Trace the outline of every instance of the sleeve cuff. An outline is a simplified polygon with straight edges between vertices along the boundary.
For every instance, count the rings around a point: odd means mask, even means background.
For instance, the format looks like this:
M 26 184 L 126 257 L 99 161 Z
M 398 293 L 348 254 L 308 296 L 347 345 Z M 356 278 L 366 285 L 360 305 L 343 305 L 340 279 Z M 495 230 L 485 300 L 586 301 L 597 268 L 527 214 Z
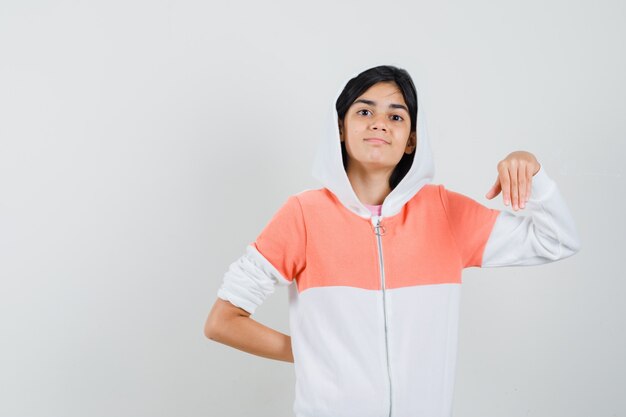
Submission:
M 530 201 L 536 201 L 543 200 L 553 192 L 556 187 L 556 183 L 547 174 L 543 164 L 541 164 L 538 172 L 534 175 L 532 179 Z
M 246 311 L 251 315 L 254 315 L 257 305 L 244 298 L 230 292 L 224 288 L 220 288 L 217 294 L 218 298 L 229 302 L 237 307 L 241 308 Z
M 247 311 L 252 315 L 255 311 L 274 290 L 275 284 L 284 282 L 276 278 L 275 273 L 268 265 L 269 264 L 256 250 L 253 246 L 248 245 L 245 253 L 232 263 L 224 275 L 222 284 L 218 291 L 218 297 L 224 300 L 229 301 L 234 305 Z

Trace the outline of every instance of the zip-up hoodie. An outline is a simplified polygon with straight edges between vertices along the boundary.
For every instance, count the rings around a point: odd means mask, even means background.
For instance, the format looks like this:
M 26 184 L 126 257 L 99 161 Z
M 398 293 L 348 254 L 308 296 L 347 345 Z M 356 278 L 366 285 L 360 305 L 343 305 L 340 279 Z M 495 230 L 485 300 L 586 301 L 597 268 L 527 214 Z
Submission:
M 241 257 L 230 265 L 217 296 L 252 313 L 274 290 L 276 285 L 289 286 L 289 322 L 296 380 L 294 408 L 295 417 L 450 417 L 455 376 L 462 272 L 464 268 L 534 265 L 551 262 L 571 256 L 579 250 L 580 243 L 573 219 L 554 181 L 549 177 L 543 164 L 532 180 L 531 196 L 524 210 L 526 215 L 487 207 L 464 195 L 432 183 L 434 171 L 423 103 L 418 99 L 416 155 L 409 172 L 384 200 L 380 216 L 373 215 L 356 196 L 343 167 L 336 110 L 333 101 L 328 119 L 328 133 L 320 143 L 314 162 L 313 175 L 322 184 L 322 188 L 305 190 L 288 197 Z

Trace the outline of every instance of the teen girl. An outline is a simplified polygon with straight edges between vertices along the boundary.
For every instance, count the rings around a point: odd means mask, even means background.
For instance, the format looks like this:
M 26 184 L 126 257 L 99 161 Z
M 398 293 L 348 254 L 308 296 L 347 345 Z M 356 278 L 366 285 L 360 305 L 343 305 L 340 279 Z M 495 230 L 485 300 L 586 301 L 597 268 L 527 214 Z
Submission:
M 486 207 L 470 198 L 432 183 L 434 168 L 427 134 L 423 108 L 419 107 L 415 87 L 407 71 L 389 65 L 368 69 L 348 81 L 333 106 L 330 130 L 317 153 L 313 173 L 324 187 L 291 194 L 240 258 L 230 265 L 205 326 L 205 334 L 213 340 L 256 355 L 294 363 L 296 380 L 294 409 L 295 417 L 449 417 L 451 412 L 456 361 L 461 276 L 463 268 L 546 264 L 570 256 L 579 250 L 580 244 L 573 219 L 556 185 L 532 153 L 521 151 L 512 152 L 497 164 L 498 178 L 485 197 L 492 199 L 502 191 L 505 204 L 511 204 L 514 212 L 526 208 L 528 216 Z M 277 285 L 288 285 L 291 337 L 276 331 L 249 318 Z

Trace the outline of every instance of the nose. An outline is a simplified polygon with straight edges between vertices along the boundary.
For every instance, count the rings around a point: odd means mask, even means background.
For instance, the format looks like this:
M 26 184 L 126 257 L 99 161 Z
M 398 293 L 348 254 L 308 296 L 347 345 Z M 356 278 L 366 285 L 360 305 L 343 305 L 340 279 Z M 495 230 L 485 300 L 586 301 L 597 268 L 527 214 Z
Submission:
M 375 117 L 372 122 L 371 128 L 375 130 L 382 129 L 380 130 L 386 131 L 387 129 L 385 116 L 383 115 L 381 116 Z

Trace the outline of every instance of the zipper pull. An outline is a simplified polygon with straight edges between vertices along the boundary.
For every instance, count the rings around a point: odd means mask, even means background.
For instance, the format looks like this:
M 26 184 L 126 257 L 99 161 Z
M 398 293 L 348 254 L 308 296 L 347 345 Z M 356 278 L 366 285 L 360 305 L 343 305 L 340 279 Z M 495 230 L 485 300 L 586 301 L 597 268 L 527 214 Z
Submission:
M 381 218 L 379 217 L 378 216 L 376 225 L 374 227 L 374 231 L 376 235 L 380 236 L 385 235 L 386 231 L 384 226 L 381 223 Z M 381 230 L 382 228 L 382 232 L 381 234 Z

